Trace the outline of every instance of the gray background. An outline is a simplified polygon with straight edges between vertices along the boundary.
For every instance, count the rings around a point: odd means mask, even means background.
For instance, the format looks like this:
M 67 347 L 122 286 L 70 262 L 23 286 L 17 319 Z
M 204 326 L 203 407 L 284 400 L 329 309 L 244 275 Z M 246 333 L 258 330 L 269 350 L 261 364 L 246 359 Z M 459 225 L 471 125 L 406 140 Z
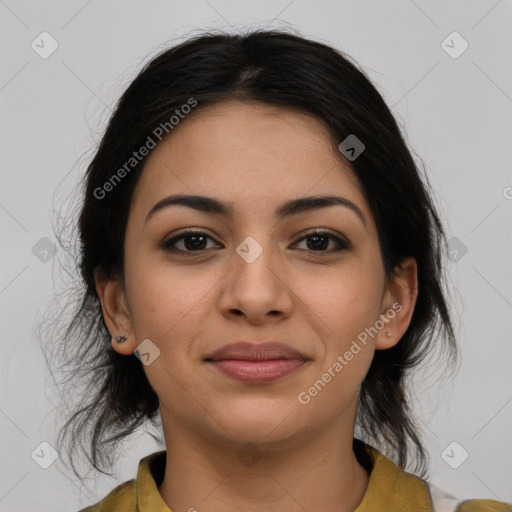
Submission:
M 44 470 L 31 456 L 33 452 L 49 454 L 45 441 L 53 446 L 58 422 L 55 413 L 56 397 L 35 335 L 61 274 L 50 249 L 55 238 L 52 226 L 52 208 L 61 209 L 61 200 L 81 175 L 117 98 L 141 66 L 158 49 L 205 28 L 238 29 L 256 27 L 297 28 L 302 35 L 320 39 L 348 53 L 362 65 L 392 108 L 412 147 L 424 160 L 454 252 L 448 266 L 453 289 L 459 289 L 452 306 L 456 317 L 463 362 L 453 384 L 440 383 L 431 368 L 415 378 L 417 410 L 423 424 L 431 461 L 431 483 L 460 498 L 487 498 L 512 501 L 512 447 L 511 324 L 512 301 L 511 228 L 512 195 L 511 154 L 512 81 L 511 28 L 512 6 L 510 1 L 315 1 L 293 0 L 251 1 L 215 0 L 122 2 L 93 0 L 33 2 L 0 0 L 2 62 L 0 79 L 1 143 L 0 221 L 2 241 L 0 280 L 2 352 L 1 362 L 0 441 L 1 446 L 0 511 L 73 511 L 99 500 L 116 485 L 134 477 L 140 457 L 162 448 L 143 430 L 127 443 L 117 467 L 117 479 L 100 476 L 82 487 L 58 460 Z M 43 30 L 49 32 L 60 46 L 45 60 L 30 46 Z M 465 52 L 453 59 L 441 44 L 455 30 L 470 44 Z M 463 43 L 453 37 L 446 41 L 456 53 Z M 470 456 L 454 470 L 463 455 L 463 448 Z

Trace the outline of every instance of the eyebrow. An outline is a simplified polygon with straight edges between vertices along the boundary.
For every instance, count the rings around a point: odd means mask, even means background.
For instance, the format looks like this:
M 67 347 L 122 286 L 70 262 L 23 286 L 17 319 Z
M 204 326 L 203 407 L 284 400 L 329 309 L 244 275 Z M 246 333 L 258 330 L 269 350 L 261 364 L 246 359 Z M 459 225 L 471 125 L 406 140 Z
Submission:
M 345 207 L 349 209 L 357 215 L 367 230 L 366 220 L 360 208 L 348 199 L 342 197 L 331 195 L 320 195 L 318 196 L 303 197 L 290 200 L 278 207 L 275 212 L 275 216 L 279 220 L 306 212 L 320 209 L 337 205 Z M 166 197 L 156 203 L 146 216 L 145 223 L 157 212 L 165 208 L 177 205 L 185 206 L 206 213 L 233 218 L 233 204 L 216 199 L 211 197 L 199 195 L 190 195 L 178 194 Z

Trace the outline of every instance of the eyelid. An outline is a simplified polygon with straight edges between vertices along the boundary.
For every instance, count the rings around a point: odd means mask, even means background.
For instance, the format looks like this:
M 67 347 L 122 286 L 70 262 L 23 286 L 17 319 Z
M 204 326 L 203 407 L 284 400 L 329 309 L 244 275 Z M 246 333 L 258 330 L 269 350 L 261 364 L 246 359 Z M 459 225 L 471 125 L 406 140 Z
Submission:
M 327 228 L 310 228 L 300 232 L 297 236 L 297 241 L 301 240 L 308 237 L 317 235 L 326 236 L 330 236 L 334 238 L 339 240 L 344 243 L 349 244 L 349 241 L 347 237 L 341 233 L 331 230 Z

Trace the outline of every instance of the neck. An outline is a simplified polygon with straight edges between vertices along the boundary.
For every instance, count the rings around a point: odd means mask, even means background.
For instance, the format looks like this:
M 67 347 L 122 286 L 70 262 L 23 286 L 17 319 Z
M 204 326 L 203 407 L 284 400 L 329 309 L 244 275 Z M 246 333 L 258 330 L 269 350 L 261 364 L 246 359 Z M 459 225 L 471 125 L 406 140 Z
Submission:
M 344 435 L 340 435 L 340 425 L 334 424 L 330 431 L 311 439 L 290 441 L 286 447 L 268 444 L 259 446 L 253 450 L 247 445 L 220 443 L 195 434 L 191 435 L 190 428 L 182 433 L 177 425 L 172 426 L 173 437 L 166 436 L 167 453 L 165 475 L 159 489 L 161 496 L 173 512 L 189 510 L 207 510 L 214 512 L 241 509 L 251 512 L 280 512 L 284 510 L 291 512 L 353 512 L 362 500 L 368 486 L 369 476 L 366 470 L 360 465 L 353 451 L 353 430 Z

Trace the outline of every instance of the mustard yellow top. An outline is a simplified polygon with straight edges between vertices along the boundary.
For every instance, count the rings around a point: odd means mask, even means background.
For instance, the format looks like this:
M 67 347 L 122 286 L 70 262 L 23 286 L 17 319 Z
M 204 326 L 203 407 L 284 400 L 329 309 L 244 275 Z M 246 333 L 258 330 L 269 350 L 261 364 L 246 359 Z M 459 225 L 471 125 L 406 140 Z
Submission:
M 474 499 L 462 501 L 434 500 L 427 482 L 420 478 L 400 469 L 388 458 L 371 446 L 355 438 L 354 446 L 362 447 L 367 455 L 366 464 L 370 474 L 368 487 L 362 501 L 354 512 L 442 512 L 446 511 L 463 512 L 512 512 L 512 504 L 486 499 Z M 115 488 L 99 502 L 77 512 L 172 512 L 159 493 L 158 488 L 164 477 L 166 458 L 166 449 L 151 454 L 141 459 L 138 467 L 137 478 L 123 483 Z

